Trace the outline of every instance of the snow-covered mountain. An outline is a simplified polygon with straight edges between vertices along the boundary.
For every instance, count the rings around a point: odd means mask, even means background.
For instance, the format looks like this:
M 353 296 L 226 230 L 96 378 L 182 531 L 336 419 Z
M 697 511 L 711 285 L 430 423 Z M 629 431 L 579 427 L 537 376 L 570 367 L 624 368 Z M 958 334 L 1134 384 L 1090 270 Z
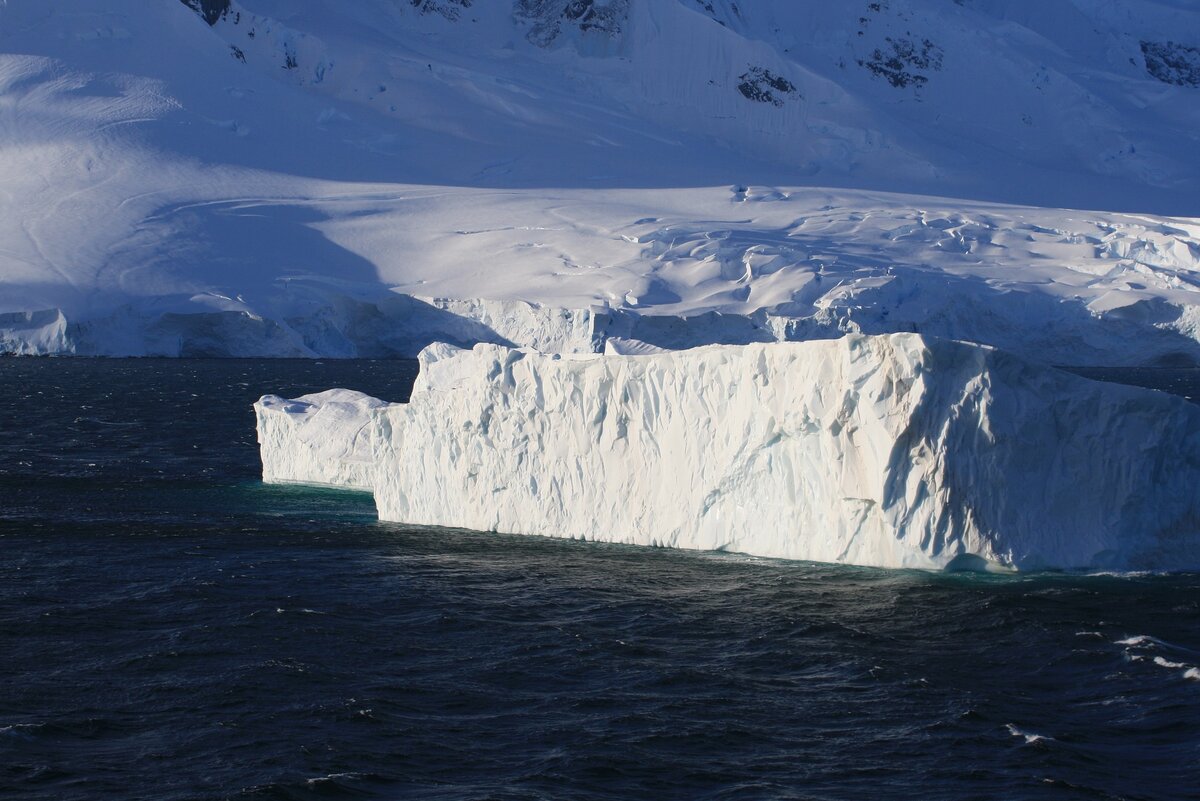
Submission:
M 846 0 L 201 0 L 10 0 L 0 5 L 0 351 L 127 354 L 407 355 L 434 338 L 594 351 L 609 337 L 630 337 L 666 346 L 907 330 L 987 342 L 1052 361 L 1109 364 L 1200 358 L 1200 12 L 1189 0 Z

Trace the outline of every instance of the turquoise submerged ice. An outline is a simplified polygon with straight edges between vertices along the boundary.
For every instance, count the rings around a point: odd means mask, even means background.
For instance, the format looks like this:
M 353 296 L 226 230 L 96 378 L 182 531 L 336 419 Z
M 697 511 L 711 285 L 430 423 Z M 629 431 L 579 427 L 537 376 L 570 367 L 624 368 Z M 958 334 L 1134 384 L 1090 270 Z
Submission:
M 645 545 L 732 551 L 763 556 L 889 567 L 1180 569 L 1200 566 L 1200 408 L 1160 392 L 1089 381 L 991 348 L 905 333 L 810 342 L 711 347 L 646 355 L 551 355 L 487 344 L 464 350 L 437 343 L 421 353 L 419 376 L 408 404 L 386 404 L 344 389 L 291 401 L 268 395 L 256 404 L 265 480 L 343 486 L 373 491 L 382 520 Z

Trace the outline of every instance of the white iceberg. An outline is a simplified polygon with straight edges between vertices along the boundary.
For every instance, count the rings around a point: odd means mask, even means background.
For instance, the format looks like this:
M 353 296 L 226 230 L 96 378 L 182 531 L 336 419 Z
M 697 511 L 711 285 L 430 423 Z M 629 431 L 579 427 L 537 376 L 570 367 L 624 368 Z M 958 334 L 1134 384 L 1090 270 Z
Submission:
M 257 404 L 265 479 L 371 489 L 382 520 L 622 543 L 739 552 L 761 556 L 890 567 L 1178 569 L 1200 565 L 1200 408 L 1159 392 L 1090 381 L 984 346 L 902 334 L 807 342 L 717 346 L 648 355 L 550 355 L 489 344 L 466 350 L 440 344 L 426 348 L 409 404 L 387 404 L 356 394 L 316 395 L 292 403 L 269 395 Z
M 264 481 L 277 484 L 295 483 L 370 491 L 373 486 L 372 411 L 390 405 L 385 402 L 355 391 L 339 388 L 288 400 L 271 395 L 263 398 L 255 405 Z

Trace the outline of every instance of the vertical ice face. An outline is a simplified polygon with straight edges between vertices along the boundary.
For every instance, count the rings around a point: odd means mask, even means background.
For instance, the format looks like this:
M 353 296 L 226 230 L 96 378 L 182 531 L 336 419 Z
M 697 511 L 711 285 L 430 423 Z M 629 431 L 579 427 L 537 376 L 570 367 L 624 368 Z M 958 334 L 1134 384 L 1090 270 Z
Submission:
M 271 483 L 297 483 L 365 490 L 372 489 L 373 460 L 370 428 L 372 411 L 386 406 L 385 402 L 351 390 L 334 389 L 289 400 L 274 396 L 265 396 L 255 405 L 264 481 Z
M 641 356 L 554 356 L 484 344 L 468 351 L 437 344 L 423 351 L 418 381 L 409 404 L 357 406 L 351 418 L 325 426 L 309 406 L 291 410 L 276 398 L 258 404 L 266 478 L 337 484 L 348 471 L 336 460 L 312 458 L 314 453 L 338 450 L 349 429 L 369 445 L 369 466 L 353 480 L 371 487 L 384 520 L 648 545 L 735 551 L 765 556 L 891 567 L 943 568 L 971 564 L 1034 569 L 1044 567 L 1180 568 L 1200 562 L 1200 409 L 1161 393 L 1087 381 L 989 348 L 900 334 L 803 343 L 720 346 Z M 340 446 L 319 444 L 323 428 Z M 303 425 L 284 423 L 299 412 Z

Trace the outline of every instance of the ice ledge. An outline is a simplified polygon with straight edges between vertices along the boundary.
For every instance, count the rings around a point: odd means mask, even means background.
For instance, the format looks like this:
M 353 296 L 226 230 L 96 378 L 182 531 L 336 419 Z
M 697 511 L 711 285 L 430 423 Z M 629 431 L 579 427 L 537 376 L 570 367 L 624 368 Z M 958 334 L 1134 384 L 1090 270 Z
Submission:
M 383 401 L 352 390 L 334 389 L 289 400 L 272 395 L 264 396 L 255 405 L 264 481 L 271 483 L 294 483 L 371 491 L 373 486 L 372 411 L 389 405 Z
M 486 344 L 467 350 L 436 344 L 422 352 L 420 373 L 409 404 L 386 404 L 358 395 L 307 396 L 294 404 L 269 396 L 257 404 L 265 480 L 348 486 L 373 491 L 383 520 L 636 544 L 734 551 L 764 556 L 888 567 L 948 568 L 987 565 L 1017 568 L 1183 569 L 1200 565 L 1200 409 L 1162 393 L 1088 381 L 987 347 L 904 334 L 808 342 L 718 346 L 651 355 L 550 355 Z

